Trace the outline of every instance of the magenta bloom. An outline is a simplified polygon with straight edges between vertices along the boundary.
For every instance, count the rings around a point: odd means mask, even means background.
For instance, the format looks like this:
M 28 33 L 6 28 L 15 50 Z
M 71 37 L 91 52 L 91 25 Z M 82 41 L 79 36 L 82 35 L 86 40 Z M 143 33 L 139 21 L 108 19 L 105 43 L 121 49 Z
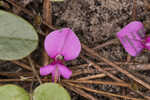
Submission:
M 127 52 L 132 56 L 136 56 L 139 55 L 144 48 L 142 40 L 143 41 L 145 38 L 145 31 L 144 26 L 141 22 L 137 21 L 134 21 L 132 22 L 127 25 L 121 30 L 117 33 L 117 37 L 118 37 L 121 43 L 124 47 Z
M 72 60 L 78 57 L 81 50 L 81 46 L 80 42 L 78 38 L 72 30 L 68 28 L 65 28 L 51 32 L 49 35 L 48 34 L 45 40 L 44 45 L 45 49 L 48 54 L 54 61 L 50 64 L 41 68 L 40 69 L 40 75 L 45 75 L 52 74 L 52 80 L 58 80 L 61 75 L 65 78 L 68 79 L 71 77 L 72 73 L 72 71 L 70 70 L 64 65 L 62 63 L 63 60 L 66 61 Z
M 150 36 L 147 36 L 144 41 L 144 47 L 149 50 L 150 50 Z

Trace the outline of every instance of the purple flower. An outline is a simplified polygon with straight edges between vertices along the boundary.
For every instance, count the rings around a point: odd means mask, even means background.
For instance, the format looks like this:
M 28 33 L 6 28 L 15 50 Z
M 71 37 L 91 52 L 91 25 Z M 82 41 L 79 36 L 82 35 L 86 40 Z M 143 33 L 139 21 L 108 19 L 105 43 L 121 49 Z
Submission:
M 60 78 L 61 74 L 64 78 L 69 79 L 71 77 L 72 73 L 72 71 L 68 69 L 65 65 L 62 64 L 63 60 L 66 61 L 72 60 L 78 57 L 81 50 L 81 46 L 80 42 L 78 38 L 72 30 L 68 28 L 65 28 L 51 32 L 49 35 L 48 34 L 44 42 L 44 46 L 46 51 L 48 54 L 54 61 L 50 64 L 41 68 L 40 69 L 40 75 L 44 76 L 45 75 L 52 74 L 52 78 L 53 82 L 55 79 L 56 81 Z
M 144 28 L 144 24 L 143 26 L 142 22 L 136 21 L 132 21 L 134 22 L 131 22 L 122 29 L 117 33 L 117 37 L 118 37 L 121 43 L 127 52 L 132 56 L 137 56 L 141 53 L 144 48 L 143 44 L 142 42 L 145 37 L 145 33 L 146 33 Z
M 150 36 L 147 36 L 144 41 L 144 47 L 148 50 L 150 50 Z

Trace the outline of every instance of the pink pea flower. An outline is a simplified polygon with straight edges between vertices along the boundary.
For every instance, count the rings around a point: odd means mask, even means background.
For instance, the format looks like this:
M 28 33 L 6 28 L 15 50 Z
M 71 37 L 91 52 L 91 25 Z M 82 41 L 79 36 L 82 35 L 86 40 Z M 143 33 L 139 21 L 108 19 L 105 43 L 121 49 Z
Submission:
M 64 28 L 59 30 L 54 31 L 47 35 L 47 36 L 44 42 L 44 46 L 47 53 L 54 61 L 50 64 L 41 68 L 40 69 L 40 75 L 44 76 L 50 74 L 52 74 L 52 78 L 53 82 L 54 80 L 56 81 L 62 76 L 67 79 L 69 79 L 71 77 L 72 73 L 72 71 L 65 66 L 62 62 L 63 60 L 66 61 L 72 60 L 78 57 L 81 50 L 81 46 L 80 42 L 78 38 L 72 30 L 68 28 Z
M 118 37 L 121 43 L 124 47 L 127 52 L 132 56 L 138 56 L 144 48 L 144 44 L 143 42 L 145 39 L 145 31 L 144 26 L 141 22 L 137 21 L 134 21 L 130 23 L 124 27 L 117 33 L 117 37 Z
M 144 41 L 144 45 L 145 49 L 150 50 L 150 36 L 147 36 Z

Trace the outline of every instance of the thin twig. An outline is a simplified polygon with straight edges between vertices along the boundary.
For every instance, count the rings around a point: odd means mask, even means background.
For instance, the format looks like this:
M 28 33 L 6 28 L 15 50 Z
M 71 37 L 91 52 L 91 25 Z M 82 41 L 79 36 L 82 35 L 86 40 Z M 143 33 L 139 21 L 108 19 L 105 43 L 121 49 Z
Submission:
M 90 54 L 99 58 L 100 59 L 102 59 L 106 64 L 107 62 L 107 64 L 112 66 L 111 63 L 112 65 L 112 62 L 111 62 L 105 58 L 100 56 L 100 55 L 93 50 L 87 47 L 86 45 L 82 44 L 82 48 L 88 52 Z M 146 96 L 141 92 L 137 90 L 136 91 L 132 88 L 130 88 L 131 90 L 137 93 L 142 96 L 146 99 L 149 100 L 150 98 L 150 97 Z M 116 69 L 119 67 L 115 68 L 114 66 L 116 66 L 116 63 L 115 65 L 113 64 L 113 67 Z M 122 68 L 121 72 L 123 70 Z M 118 66 L 119 65 L 117 65 L 117 66 Z M 119 69 L 119 71 L 120 71 L 120 70 Z
M 32 78 L 28 78 L 24 79 L 0 79 L 0 82 L 32 82 L 33 81 Z M 45 82 L 49 82 L 49 79 L 41 79 L 41 81 Z M 34 81 L 40 81 L 36 79 L 35 79 Z
M 109 40 L 109 41 L 99 45 L 93 48 L 94 50 L 102 48 L 112 44 L 114 44 L 118 42 L 118 39 L 112 39 L 114 40 Z
M 48 24 L 47 22 L 43 21 L 41 22 L 48 27 L 53 30 L 56 30 L 57 28 L 53 26 Z
M 125 83 L 116 82 L 102 81 L 86 80 L 81 80 L 83 81 L 75 80 L 62 80 L 65 82 L 78 83 L 82 83 L 86 84 L 84 83 L 89 84 L 93 84 L 106 85 L 112 85 L 126 87 L 130 87 L 130 85 Z
M 43 3 L 43 17 L 44 21 L 50 26 L 54 26 L 52 24 L 52 14 L 51 16 L 52 12 L 52 5 L 50 0 L 44 0 Z M 49 57 L 45 51 L 44 49 L 43 52 L 43 59 L 44 65 L 43 63 L 44 66 L 49 64 L 49 59 L 50 61 Z M 50 33 L 49 32 L 49 30 L 46 30 L 46 34 Z
M 20 72 L 0 72 L 0 75 L 3 76 L 8 76 L 15 77 L 13 76 L 17 77 L 15 76 L 21 76 L 28 77 L 33 76 L 33 73 L 31 72 L 22 73 Z
M 119 63 L 115 62 L 113 62 L 121 65 L 127 65 L 125 64 L 127 63 L 128 66 L 125 68 L 131 71 L 145 71 L 150 70 L 150 64 L 139 64 L 130 62 L 119 62 L 121 63 L 117 62 Z M 93 69 L 88 70 L 90 69 L 84 69 L 82 68 L 88 67 L 87 68 L 90 66 L 88 65 L 92 66 L 92 64 L 83 64 L 81 65 L 72 66 L 70 69 L 72 70 L 76 70 L 74 71 L 72 76 L 74 77 L 78 75 L 92 73 L 97 72 Z M 111 72 L 116 71 L 114 68 L 105 68 L 104 66 L 104 70 L 109 71 L 113 71 Z M 99 65 L 103 65 L 105 63 L 98 63 Z M 84 70 L 80 70 L 82 69 L 83 69 Z M 106 63 L 105 65 L 107 65 Z M 121 67 L 123 66 L 119 66 Z
M 146 75 L 142 74 L 139 73 L 134 71 L 133 74 L 148 82 L 150 83 L 150 77 Z
M 30 16 L 34 18 L 36 16 L 38 16 L 32 13 L 32 12 L 21 6 L 12 0 L 5 0 L 10 3 L 17 8 L 19 8 L 25 13 Z M 48 27 L 53 30 L 54 30 L 58 29 L 48 24 L 47 22 L 43 21 L 41 22 Z
M 132 71 L 145 71 L 150 70 L 150 64 L 139 64 L 137 65 L 129 65 L 127 68 Z
M 32 79 L 23 79 L 25 80 L 19 79 L 0 79 L 0 82 L 32 82 Z M 150 100 L 150 97 L 146 96 L 145 96 L 139 91 L 135 91 L 146 99 L 149 100 Z M 44 82 L 49 82 L 49 79 L 40 79 Z M 34 81 L 38 81 L 36 78 Z M 65 81 L 64 83 L 66 83 Z M 68 82 L 67 81 L 67 83 L 68 83 Z
M 87 80 L 99 78 L 102 78 L 106 76 L 106 74 L 101 73 L 103 74 L 98 74 L 85 77 L 79 78 L 76 80 L 82 81 L 83 80 Z
M 72 77 L 75 77 L 82 74 L 94 73 L 96 71 L 92 70 L 86 70 L 86 69 L 82 71 L 75 70 L 77 71 L 73 72 Z
M 122 62 L 112 61 L 116 64 L 121 65 L 136 65 L 134 66 L 140 65 L 144 65 L 139 63 L 133 62 Z M 87 66 L 88 66 L 88 67 L 92 65 L 90 64 L 82 64 L 80 65 L 75 65 L 70 67 L 70 69 L 74 69 L 83 68 Z M 103 65 L 109 65 L 107 63 L 103 62 L 99 62 L 96 64 Z M 150 64 L 147 64 L 143 63 L 147 66 L 149 66 Z M 137 69 L 138 71 L 138 66 Z M 140 70 L 141 70 L 141 69 L 140 68 Z
M 147 83 L 143 81 L 135 76 L 131 74 L 127 71 L 123 69 L 119 66 L 116 64 L 101 56 L 93 50 L 87 47 L 86 45 L 82 44 L 83 49 L 90 53 L 92 55 L 102 60 L 106 63 L 107 63 L 113 67 L 127 76 L 139 83 L 145 87 L 149 89 L 150 89 L 150 85 Z
M 31 82 L 33 80 L 31 79 L 23 79 L 25 80 L 19 79 L 0 79 L 0 82 Z
M 98 73 L 100 72 L 95 69 L 89 69 L 91 70 L 87 69 L 82 70 L 84 71 L 78 70 L 80 71 L 76 70 L 77 71 L 73 72 L 72 77 L 75 77 L 82 74 L 82 75 L 85 74 L 89 74 L 90 73 L 91 74 L 99 72 Z M 102 73 L 100 74 L 92 75 L 79 78 L 76 80 L 86 80 L 99 78 L 103 78 L 107 76 L 106 74 Z M 113 68 L 106 69 L 106 68 L 103 70 L 107 71 L 111 71 L 112 74 L 117 74 L 117 71 L 112 69 Z
M 51 7 L 52 6 L 50 0 L 44 0 L 43 3 L 43 19 L 48 23 L 46 24 L 52 25 L 52 19 L 51 12 L 52 14 Z
M 32 81 L 30 87 L 30 100 L 33 100 L 33 93 L 32 95 L 33 91 L 33 86 L 35 78 L 35 73 L 32 78 Z
M 145 100 L 143 99 L 139 99 L 131 97 L 125 96 L 123 96 L 116 94 L 111 93 L 98 90 L 95 90 L 81 85 L 74 84 L 67 82 L 69 83 L 65 83 L 73 87 L 75 87 L 83 89 L 87 91 L 96 93 L 104 95 L 116 97 L 128 99 L 135 100 Z
M 126 92 L 126 88 L 122 88 L 123 92 L 122 90 L 122 95 L 127 95 Z M 126 100 L 128 99 L 124 99 L 122 100 Z
M 23 68 L 28 70 L 29 71 L 33 71 L 31 67 L 30 66 L 19 61 L 10 61 L 13 63 L 18 65 Z
M 28 58 L 29 62 L 32 68 L 33 72 L 38 80 L 41 85 L 42 83 L 42 82 L 35 68 L 35 65 L 34 65 L 32 60 L 29 56 Z
M 93 61 L 89 60 L 83 56 L 80 56 L 80 57 L 89 63 L 93 65 L 93 67 L 95 67 L 98 71 L 102 72 L 110 77 L 115 80 L 120 82 L 124 82 L 118 78 L 109 72 L 108 72 L 103 69 L 102 68 L 102 67 L 94 63 Z
M 64 84 L 63 83 L 64 86 L 76 93 L 84 97 L 89 100 L 98 100 L 98 99 L 89 94 L 82 90 L 78 88 L 74 88 L 68 85 Z
M 34 14 L 30 11 L 21 6 L 12 0 L 5 0 L 10 3 L 17 8 L 21 9 L 22 11 L 31 16 L 34 17 Z
M 43 60 L 43 66 L 48 65 L 50 61 L 50 57 L 48 55 L 45 51 L 44 49 L 43 52 L 43 56 L 42 54 Z
M 137 1 L 138 0 L 133 0 L 133 4 L 132 13 L 132 20 L 135 21 L 137 17 L 136 14 Z

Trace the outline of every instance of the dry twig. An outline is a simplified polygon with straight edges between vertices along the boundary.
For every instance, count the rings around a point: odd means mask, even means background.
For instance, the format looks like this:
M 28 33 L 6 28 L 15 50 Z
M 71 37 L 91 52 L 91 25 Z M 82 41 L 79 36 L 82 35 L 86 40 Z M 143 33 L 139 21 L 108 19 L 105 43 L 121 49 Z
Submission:
M 38 16 L 34 14 L 30 11 L 18 4 L 12 0 L 5 0 L 17 8 L 21 9 L 23 12 L 30 16 L 34 18 L 36 16 Z M 56 30 L 56 28 L 50 25 L 45 21 L 42 21 L 42 23 L 48 27 L 53 30 Z
M 28 70 L 29 71 L 33 71 L 31 67 L 30 66 L 19 61 L 10 61 L 13 63 L 18 65 L 23 68 Z
M 99 78 L 102 78 L 106 76 L 105 74 L 101 73 L 102 74 L 98 74 L 85 77 L 80 78 L 76 79 L 80 81 L 83 80 L 87 80 Z
M 116 94 L 111 93 L 98 90 L 95 90 L 81 85 L 74 84 L 67 82 L 69 83 L 65 83 L 73 87 L 80 88 L 85 90 L 91 92 L 104 95 L 109 96 L 117 97 L 126 99 L 137 100 L 145 100 L 143 99 L 139 99 L 131 97 L 125 96 L 123 96 Z
M 137 17 L 136 14 L 137 16 L 136 12 L 137 4 L 137 0 L 133 0 L 133 4 L 132 13 L 132 20 L 135 21 Z
M 52 7 L 50 0 L 44 0 L 43 5 L 43 19 L 48 23 L 46 24 L 52 25 L 52 21 L 51 10 L 51 5 Z
M 65 84 L 63 84 L 64 86 L 78 94 L 84 97 L 89 100 L 98 100 L 98 99 L 89 94 L 82 90 L 78 88 L 74 88 Z
M 34 74 L 38 80 L 41 85 L 42 83 L 42 82 L 35 68 L 35 64 L 34 66 L 32 59 L 29 57 L 28 58 L 29 62 L 32 68 Z
M 120 82 L 124 82 L 112 74 L 108 72 L 103 69 L 101 68 L 103 67 L 101 67 L 93 62 L 94 61 L 89 60 L 83 56 L 79 56 L 86 61 L 94 66 L 98 71 L 102 72 L 110 77 L 115 80 Z
M 78 83 L 82 83 L 86 84 L 84 83 L 89 84 L 93 84 L 106 85 L 113 85 L 117 86 L 128 87 L 129 89 L 130 85 L 129 84 L 117 82 L 101 81 L 87 80 L 81 80 L 83 81 L 75 80 L 62 80 L 65 82 Z
M 136 81 L 138 80 L 138 82 L 142 84 L 142 85 L 145 85 L 145 83 L 148 88 L 149 86 L 150 85 L 144 82 L 144 84 L 141 83 L 143 83 L 143 81 L 137 78 L 131 74 L 128 74 L 130 73 L 124 70 L 114 63 L 113 63 L 105 58 L 101 56 L 93 50 L 87 47 L 86 45 L 82 44 L 83 49 L 85 50 L 90 54 L 97 57 L 102 60 L 106 63 L 110 65 L 119 71 L 123 73 L 129 77 Z M 150 98 L 150 97 L 146 96 L 141 92 L 137 90 L 136 91 L 132 88 L 130 88 L 130 89 L 144 97 L 144 98 L 149 100 Z M 94 66 L 95 66 L 95 65 L 93 62 Z M 89 63 L 91 63 L 90 61 Z M 137 79 L 134 79 L 135 78 Z
M 94 50 L 102 48 L 112 44 L 118 43 L 118 39 L 112 39 L 114 40 L 109 40 L 109 41 L 99 45 L 93 48 Z
M 127 71 L 123 69 L 119 66 L 117 64 L 113 63 L 107 59 L 101 56 L 93 50 L 87 47 L 86 45 L 82 44 L 83 49 L 90 53 L 92 55 L 102 60 L 106 63 L 110 65 L 116 69 L 120 72 L 121 72 L 135 81 L 139 83 L 145 87 L 149 89 L 150 89 L 150 85 L 147 83 L 143 81 L 135 76 L 131 74 Z

